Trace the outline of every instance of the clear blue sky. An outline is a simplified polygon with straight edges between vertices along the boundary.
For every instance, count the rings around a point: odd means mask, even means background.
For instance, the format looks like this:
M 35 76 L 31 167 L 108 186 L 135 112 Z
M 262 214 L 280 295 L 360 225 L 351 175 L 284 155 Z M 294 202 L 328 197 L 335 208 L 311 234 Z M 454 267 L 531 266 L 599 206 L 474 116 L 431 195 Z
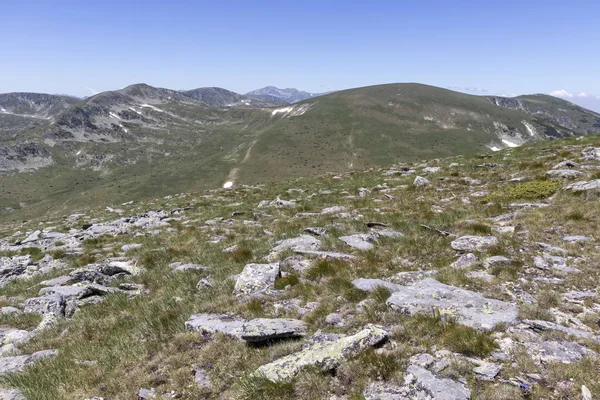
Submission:
M 27 91 L 89 95 L 94 91 L 116 89 L 138 82 L 176 89 L 188 89 L 205 86 L 218 86 L 243 93 L 263 86 L 294 87 L 315 92 L 392 82 L 418 82 L 459 89 L 478 88 L 493 93 L 515 94 L 564 90 L 573 95 L 583 92 L 600 97 L 600 1 L 511 0 L 433 1 L 311 1 L 112 1 L 23 1 L 3 2 L 0 13 L 0 92 Z

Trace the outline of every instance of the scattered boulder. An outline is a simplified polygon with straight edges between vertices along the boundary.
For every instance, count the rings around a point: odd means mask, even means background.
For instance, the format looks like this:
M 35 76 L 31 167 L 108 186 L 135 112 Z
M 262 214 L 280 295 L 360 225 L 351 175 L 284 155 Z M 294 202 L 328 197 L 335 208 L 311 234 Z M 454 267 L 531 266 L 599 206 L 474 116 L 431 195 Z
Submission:
M 461 269 L 466 268 L 468 268 L 479 261 L 479 258 L 472 253 L 465 253 L 467 254 L 462 254 L 457 260 L 450 265 L 453 268 Z
M 375 240 L 373 236 L 369 234 L 354 234 L 356 235 L 342 236 L 338 238 L 349 246 L 361 250 L 369 250 L 374 248 L 374 245 L 371 243 Z
M 284 240 L 276 242 L 276 246 L 271 251 L 270 258 L 285 250 L 289 249 L 294 251 L 303 250 L 316 250 L 321 246 L 321 241 L 309 235 L 303 235 L 298 237 Z
M 337 367 L 345 360 L 353 357 L 388 338 L 388 333 L 380 327 L 372 325 L 368 325 L 363 330 L 352 336 L 345 336 L 333 342 L 329 342 L 321 344 L 312 345 L 303 350 L 259 367 L 255 373 L 256 376 L 262 376 L 274 382 L 278 382 L 282 381 L 287 382 L 291 381 L 298 372 L 304 368 L 312 366 L 316 367 L 323 371 L 328 371 Z
M 490 269 L 488 268 L 503 267 L 510 266 L 512 261 L 508 258 L 504 256 L 493 256 L 485 259 L 483 263 L 484 267 Z
M 318 236 L 324 236 L 328 234 L 328 230 L 326 228 L 316 227 L 309 227 L 304 229 L 305 232 Z
M 430 182 L 429 180 L 423 177 L 419 176 L 418 176 L 414 179 L 413 184 L 413 185 L 418 186 L 423 186 L 429 184 Z
M 552 322 L 540 320 L 523 320 L 522 322 L 527 325 L 536 332 L 553 331 L 558 331 L 575 337 L 589 339 L 597 341 L 600 343 L 600 338 L 590 332 L 579 329 L 571 328 L 566 327 Z
M 451 242 L 451 246 L 454 250 L 467 252 L 480 251 L 484 250 L 487 248 L 495 246 L 498 244 L 498 239 L 493 236 L 463 236 Z
M 279 263 L 272 263 L 270 264 L 249 264 L 245 266 L 241 274 L 237 279 L 233 293 L 236 297 L 266 294 L 271 290 L 276 280 L 280 275 L 280 270 Z
M 584 159 L 590 161 L 600 161 L 600 148 L 595 148 L 590 146 L 583 149 L 582 154 Z
M 443 317 L 450 317 L 455 318 L 457 322 L 475 329 L 487 331 L 492 330 L 499 323 L 515 324 L 518 317 L 517 305 L 497 300 L 486 298 L 479 293 L 443 284 L 432 278 L 427 278 L 412 286 L 406 286 L 400 290 L 393 293 L 387 302 L 389 308 L 408 314 L 430 314 L 433 309 L 437 309 Z
M 185 324 L 187 330 L 200 332 L 204 337 L 209 337 L 218 332 L 226 334 L 236 339 L 245 341 L 251 343 L 259 343 L 277 339 L 300 337 L 306 334 L 306 325 L 302 320 L 288 319 L 273 319 L 259 318 L 250 320 L 246 320 L 240 317 L 224 314 L 208 314 L 204 313 L 192 315 Z

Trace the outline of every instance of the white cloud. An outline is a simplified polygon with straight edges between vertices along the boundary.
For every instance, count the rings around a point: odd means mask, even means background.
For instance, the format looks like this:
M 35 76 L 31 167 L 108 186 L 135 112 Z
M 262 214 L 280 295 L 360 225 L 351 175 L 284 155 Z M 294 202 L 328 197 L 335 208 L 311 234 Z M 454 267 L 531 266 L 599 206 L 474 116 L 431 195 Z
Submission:
M 95 89 L 85 86 L 84 85 L 84 89 L 90 92 L 91 95 L 95 95 L 98 94 L 98 90 L 97 92 Z
M 556 90 L 552 92 L 548 93 L 551 95 L 556 97 L 569 98 L 579 97 L 580 98 L 586 98 L 591 97 L 588 93 L 584 92 L 582 92 L 575 94 L 571 93 L 563 89 L 559 90 Z M 600 100 L 600 97 L 595 97 L 599 98 Z
M 557 97 L 564 97 L 571 98 L 575 96 L 563 89 L 561 90 L 556 90 L 552 92 L 550 92 L 550 95 Z

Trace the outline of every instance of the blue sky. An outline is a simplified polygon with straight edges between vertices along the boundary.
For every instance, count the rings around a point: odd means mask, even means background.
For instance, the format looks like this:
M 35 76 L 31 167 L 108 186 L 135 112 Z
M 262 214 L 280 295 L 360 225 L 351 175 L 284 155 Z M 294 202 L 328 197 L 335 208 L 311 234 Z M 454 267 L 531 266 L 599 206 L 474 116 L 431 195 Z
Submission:
M 600 51 L 600 5 L 599 1 L 510 0 L 452 1 L 226 1 L 33 1 L 3 2 L 0 15 L 0 92 L 27 91 L 70 94 L 83 96 L 140 82 L 176 89 L 188 89 L 205 86 L 219 86 L 242 93 L 264 86 L 293 87 L 314 92 L 393 82 L 417 82 L 479 93 L 514 94 L 565 91 L 564 97 L 577 101 L 600 101 Z

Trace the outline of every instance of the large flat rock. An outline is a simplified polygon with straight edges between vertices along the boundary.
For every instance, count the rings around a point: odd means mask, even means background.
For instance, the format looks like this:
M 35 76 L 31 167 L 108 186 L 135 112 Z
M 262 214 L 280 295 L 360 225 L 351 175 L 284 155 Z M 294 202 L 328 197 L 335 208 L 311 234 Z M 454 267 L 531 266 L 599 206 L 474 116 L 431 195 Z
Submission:
M 442 316 L 455 318 L 458 323 L 480 330 L 488 331 L 493 329 L 497 324 L 502 323 L 512 324 L 516 322 L 518 317 L 518 310 L 516 304 L 486 298 L 479 293 L 443 284 L 432 278 L 426 278 L 412 286 L 407 286 L 393 293 L 387 301 L 388 307 L 410 315 L 415 314 L 426 314 L 431 315 L 433 309 L 437 309 Z
M 401 290 L 405 287 L 394 283 L 379 279 L 359 278 L 352 281 L 352 284 L 357 288 L 364 291 L 370 292 L 375 291 L 378 287 L 382 287 L 387 289 L 392 293 L 399 290 Z
M 282 358 L 258 368 L 255 375 L 264 377 L 274 382 L 278 382 L 283 381 L 287 382 L 291 381 L 298 372 L 307 367 L 316 367 L 323 371 L 328 371 L 337 367 L 345 360 L 353 357 L 382 341 L 387 338 L 388 333 L 381 328 L 373 325 L 368 325 L 366 328 L 354 335 L 344 337 L 329 343 L 318 344 L 311 346 L 306 349 Z
M 252 343 L 258 343 L 277 339 L 290 338 L 304 336 L 306 333 L 306 325 L 303 321 L 294 319 L 272 319 L 260 318 L 249 320 L 245 320 L 239 317 L 223 314 L 211 314 L 204 313 L 192 315 L 185 325 L 188 330 L 200 332 L 204 336 L 209 337 L 216 333 L 223 333 L 237 339 Z

